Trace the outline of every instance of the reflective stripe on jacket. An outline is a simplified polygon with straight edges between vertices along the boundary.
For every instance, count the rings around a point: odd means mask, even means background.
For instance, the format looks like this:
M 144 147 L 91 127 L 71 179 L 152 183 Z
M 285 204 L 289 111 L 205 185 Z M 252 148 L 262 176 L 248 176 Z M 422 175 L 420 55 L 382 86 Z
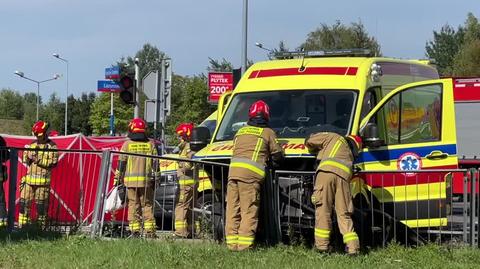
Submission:
M 246 182 L 255 182 L 262 181 L 265 176 L 265 169 L 266 163 L 270 155 L 284 151 L 276 141 L 276 136 L 274 132 L 271 128 L 264 128 L 247 125 L 238 130 L 234 140 L 233 154 L 229 168 L 229 178 L 240 180 Z
M 25 182 L 31 185 L 48 185 L 50 182 L 52 169 L 57 165 L 59 159 L 56 145 L 53 141 L 49 140 L 45 143 L 41 143 L 35 142 L 31 143 L 23 153 L 22 160 L 28 166 L 27 173 L 25 176 Z M 42 149 L 53 150 L 55 151 L 45 151 Z M 36 150 L 29 150 L 27 149 L 38 149 Z
M 152 158 L 148 157 L 132 156 L 133 155 L 122 154 L 119 159 L 122 161 L 126 162 L 126 167 L 124 176 L 123 180 L 126 187 L 145 187 L 148 177 L 153 174 L 155 169 L 156 165 L 154 165 L 157 161 Z M 157 151 L 155 147 L 152 142 L 148 141 L 138 141 L 128 140 L 122 145 L 121 152 L 149 155 L 157 156 Z
M 323 132 L 311 135 L 305 142 L 306 147 L 312 152 L 317 153 L 317 158 L 320 162 L 317 168 L 318 171 L 332 172 L 346 180 L 349 180 L 352 174 L 353 156 L 350 148 L 344 137 L 335 133 Z
M 191 162 L 179 162 L 177 171 L 177 175 L 179 182 L 180 185 L 193 185 L 196 183 L 194 179 L 196 178 L 195 173 L 194 164 Z M 188 142 L 183 142 L 179 147 L 181 150 L 179 154 L 179 158 L 187 159 L 191 159 L 194 153 L 195 152 L 191 151 L 190 146 Z

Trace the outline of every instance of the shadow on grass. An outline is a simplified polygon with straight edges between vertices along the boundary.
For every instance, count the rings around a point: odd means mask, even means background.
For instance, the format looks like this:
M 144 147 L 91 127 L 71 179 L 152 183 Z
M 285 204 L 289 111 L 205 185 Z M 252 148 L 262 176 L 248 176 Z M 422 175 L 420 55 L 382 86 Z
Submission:
M 48 231 L 42 230 L 42 228 L 36 225 L 30 225 L 19 229 L 15 229 L 10 233 L 5 229 L 0 230 L 0 242 L 18 242 L 28 240 L 43 240 L 54 241 L 62 238 L 63 234 L 59 232 L 53 231 Z

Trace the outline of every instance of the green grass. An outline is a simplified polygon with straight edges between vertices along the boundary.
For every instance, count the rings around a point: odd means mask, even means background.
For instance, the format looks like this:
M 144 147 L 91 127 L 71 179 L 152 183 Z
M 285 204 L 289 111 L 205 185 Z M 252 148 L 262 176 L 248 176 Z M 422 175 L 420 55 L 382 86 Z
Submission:
M 9 236 L 5 235 L 0 237 L 0 268 L 299 268 L 475 268 L 479 268 L 480 262 L 480 250 L 467 248 L 450 248 L 433 245 L 426 246 L 415 249 L 394 245 L 355 257 L 349 257 L 342 254 L 322 255 L 311 249 L 299 247 L 282 246 L 263 248 L 245 252 L 230 252 L 224 246 L 213 243 L 205 242 L 200 243 L 144 240 L 94 240 L 79 236 L 67 237 L 59 237 L 54 234 L 41 234 L 32 238 L 26 235 L 16 235 Z

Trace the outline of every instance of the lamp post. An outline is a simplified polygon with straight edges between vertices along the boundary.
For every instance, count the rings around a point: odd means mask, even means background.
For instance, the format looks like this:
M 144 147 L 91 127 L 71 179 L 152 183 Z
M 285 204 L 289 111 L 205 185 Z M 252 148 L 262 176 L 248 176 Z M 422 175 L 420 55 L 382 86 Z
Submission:
M 52 56 L 66 63 L 66 92 L 65 111 L 65 116 L 64 123 L 65 135 L 67 135 L 68 125 L 68 102 L 69 84 L 69 62 L 67 59 L 60 57 L 61 56 L 57 53 L 53 53 Z
M 36 83 L 37 85 L 36 107 L 36 121 L 40 120 L 39 119 L 39 98 L 40 88 L 40 84 L 45 82 L 55 80 L 59 78 L 60 76 L 59 74 L 55 74 L 52 78 L 46 80 L 38 81 L 25 76 L 23 72 L 17 70 L 17 71 L 14 72 L 15 75 L 17 75 L 22 78 Z
M 243 7 L 242 28 L 242 42 L 241 49 L 242 47 L 241 54 L 241 63 L 242 61 L 241 70 L 242 76 L 245 72 L 247 68 L 247 42 L 248 22 L 248 0 L 243 0 Z

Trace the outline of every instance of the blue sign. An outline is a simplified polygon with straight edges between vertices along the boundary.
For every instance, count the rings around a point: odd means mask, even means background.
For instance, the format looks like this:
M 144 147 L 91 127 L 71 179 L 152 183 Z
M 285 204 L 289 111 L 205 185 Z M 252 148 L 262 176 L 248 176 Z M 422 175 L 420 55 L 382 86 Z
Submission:
M 102 92 L 116 92 L 121 91 L 121 89 L 119 85 L 114 81 L 108 80 L 99 80 L 97 83 L 97 91 Z
M 120 75 L 120 67 L 118 66 L 113 66 L 115 67 L 105 68 L 105 79 L 119 79 Z

